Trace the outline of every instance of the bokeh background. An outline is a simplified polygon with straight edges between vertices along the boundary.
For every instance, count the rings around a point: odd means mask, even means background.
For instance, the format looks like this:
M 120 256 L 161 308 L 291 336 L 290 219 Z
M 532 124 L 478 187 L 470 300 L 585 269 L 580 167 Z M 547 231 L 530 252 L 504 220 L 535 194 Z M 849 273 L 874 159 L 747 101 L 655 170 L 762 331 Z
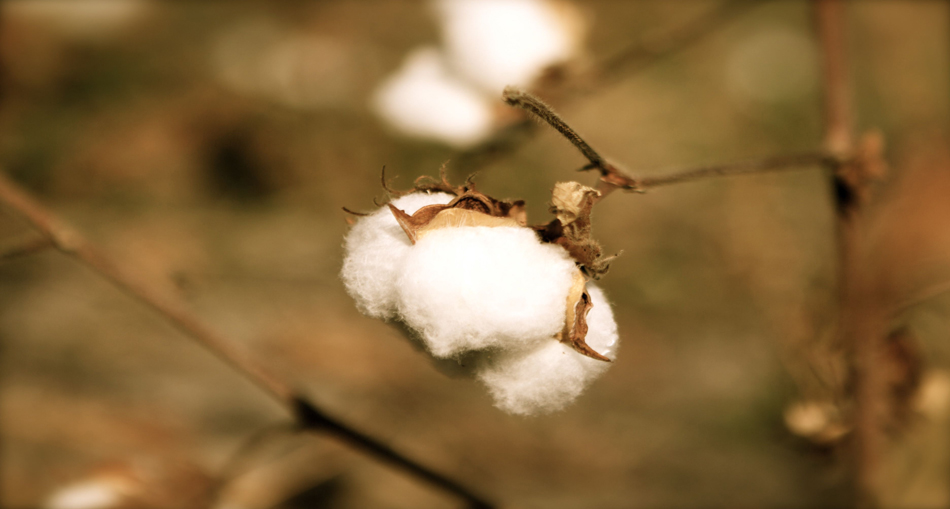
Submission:
M 436 9 L 424 1 L 166 2 L 142 0 L 4 1 L 0 8 L 0 166 L 135 274 L 188 303 L 197 315 L 308 393 L 330 412 L 510 507 L 816 507 L 847 502 L 847 472 L 837 452 L 790 432 L 785 415 L 794 402 L 821 396 L 811 364 L 834 325 L 834 218 L 825 174 L 820 168 L 683 184 L 642 194 L 616 194 L 596 207 L 593 232 L 608 252 L 623 252 L 601 284 L 613 302 L 623 341 L 616 364 L 566 411 L 533 419 L 504 415 L 475 381 L 444 376 L 389 325 L 360 316 L 338 278 L 348 209 L 372 210 L 382 165 L 403 189 L 419 175 L 435 175 L 444 161 L 455 180 L 477 171 L 479 188 L 492 196 L 527 199 L 532 221 L 545 222 L 552 184 L 574 178 L 592 186 L 596 177 L 574 173 L 586 162 L 563 138 L 536 123 L 523 127 L 496 95 L 490 148 L 411 137 L 379 116 L 373 97 L 415 48 L 440 45 L 446 34 Z M 286 413 L 238 374 L 86 268 L 54 251 L 0 263 L 0 508 L 36 507 L 70 483 L 131 469 L 179 491 L 219 479 L 227 485 L 217 507 L 455 507 L 459 502 L 324 436 L 280 432 Z M 571 57 L 533 85 L 596 147 L 638 174 L 815 149 L 821 144 L 820 62 L 809 1 L 755 2 L 713 21 L 686 45 L 655 58 L 632 55 L 608 75 L 597 67 L 632 47 L 663 50 L 662 41 L 722 6 L 718 1 L 593 1 L 556 6 L 574 28 L 577 47 Z M 950 182 L 946 136 L 950 121 L 950 6 L 945 2 L 853 1 L 849 11 L 853 88 L 859 128 L 882 130 L 892 171 L 894 202 L 913 205 L 920 191 Z M 932 398 L 887 445 L 885 499 L 891 505 L 946 507 L 950 502 L 950 385 L 950 298 L 937 295 L 904 315 L 921 346 Z M 945 238 L 950 228 L 944 193 L 929 193 L 934 212 L 919 217 L 919 235 L 901 242 L 929 258 L 912 276 L 926 282 L 950 274 Z M 14 238 L 30 229 L 3 213 L 0 238 Z M 239 448 L 263 429 L 273 432 L 236 460 Z

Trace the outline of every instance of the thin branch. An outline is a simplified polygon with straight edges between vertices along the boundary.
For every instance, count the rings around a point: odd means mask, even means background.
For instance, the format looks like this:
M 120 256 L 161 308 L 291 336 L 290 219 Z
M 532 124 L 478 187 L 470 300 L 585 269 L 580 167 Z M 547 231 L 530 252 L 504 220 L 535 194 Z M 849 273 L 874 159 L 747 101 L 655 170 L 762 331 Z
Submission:
M 376 439 L 330 416 L 300 394 L 287 382 L 267 370 L 244 352 L 234 347 L 233 343 L 203 323 L 176 300 L 167 297 L 146 283 L 121 270 L 94 245 L 62 222 L 0 171 L 0 205 L 32 225 L 59 250 L 73 257 L 112 283 L 125 293 L 152 308 L 182 332 L 199 343 L 263 390 L 288 409 L 302 428 L 324 432 L 351 445 L 375 458 L 463 499 L 472 507 L 492 507 L 489 502 L 457 482 L 395 451 Z
M 838 164 L 836 159 L 824 152 L 806 152 L 802 153 L 774 156 L 753 160 L 705 166 L 674 171 L 665 175 L 641 178 L 637 183 L 642 190 L 664 185 L 675 184 L 715 177 L 733 176 L 804 168 L 817 165 L 828 167 L 833 167 Z
M 514 86 L 509 86 L 504 89 L 502 97 L 506 104 L 528 111 L 543 120 L 560 133 L 578 149 L 590 162 L 591 168 L 597 168 L 603 171 L 611 165 L 596 151 L 548 105 L 539 98 Z
M 842 0 L 813 0 L 814 12 L 822 59 L 822 81 L 825 139 L 825 148 L 846 162 L 837 168 L 830 181 L 835 204 L 838 253 L 839 319 L 837 335 L 840 342 L 846 349 L 851 376 L 850 384 L 854 403 L 852 464 L 856 506 L 873 508 L 879 504 L 880 478 L 879 465 L 883 440 L 881 408 L 886 389 L 881 373 L 881 353 L 889 333 L 889 312 L 870 301 L 867 280 L 860 250 L 866 234 L 864 210 L 870 198 L 870 184 L 881 176 L 885 167 L 882 155 L 883 141 L 879 136 L 867 136 L 857 148 L 854 143 L 851 93 L 847 53 L 847 3 Z
M 731 176 L 802 168 L 815 165 L 835 167 L 839 164 L 838 160 L 825 152 L 810 152 L 769 157 L 762 159 L 676 170 L 665 175 L 641 178 L 632 176 L 622 171 L 618 165 L 609 161 L 593 148 L 548 105 L 536 96 L 513 87 L 506 87 L 502 97 L 507 104 L 526 110 L 548 123 L 574 145 L 590 163 L 580 169 L 584 171 L 596 169 L 601 173 L 601 191 L 605 194 L 614 188 L 641 192 L 654 187 L 693 181 L 714 177 Z
M 938 297 L 946 293 L 950 293 L 950 280 L 943 280 L 925 287 L 900 301 L 894 307 L 896 313 L 900 313 L 907 310 L 907 309 L 931 299 Z
M 623 50 L 593 66 L 592 70 L 556 83 L 541 83 L 539 90 L 545 94 L 566 99 L 575 99 L 589 95 L 598 89 L 647 69 L 652 65 L 688 48 L 743 13 L 770 0 L 726 0 L 681 26 L 665 29 L 657 34 L 644 37 Z M 492 159 L 512 151 L 531 138 L 536 131 L 536 125 L 527 118 L 515 122 L 499 130 L 488 140 L 453 157 L 456 167 L 468 171 L 488 163 Z
M 836 155 L 846 155 L 853 146 L 852 134 L 853 124 L 847 63 L 845 22 L 846 4 L 845 0 L 816 0 L 815 5 L 816 22 L 821 48 L 823 80 L 823 104 L 826 148 Z
M 55 247 L 48 237 L 32 235 L 19 237 L 3 243 L 0 247 L 0 261 L 7 261 L 33 254 Z

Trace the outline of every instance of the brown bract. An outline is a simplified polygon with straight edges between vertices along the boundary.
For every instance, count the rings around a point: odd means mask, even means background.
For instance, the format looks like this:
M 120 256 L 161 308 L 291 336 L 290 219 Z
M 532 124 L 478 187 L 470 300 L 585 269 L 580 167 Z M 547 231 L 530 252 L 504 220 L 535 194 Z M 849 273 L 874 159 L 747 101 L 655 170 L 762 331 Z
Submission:
M 586 275 L 593 279 L 600 279 L 609 269 L 610 262 L 614 257 L 603 257 L 600 245 L 592 239 L 590 217 L 593 205 L 600 196 L 600 192 L 594 189 L 575 182 L 557 183 L 552 194 L 552 204 L 551 211 L 558 217 L 547 224 L 534 227 L 543 241 L 557 244 L 566 249 L 575 260 Z
M 413 244 L 427 232 L 444 227 L 475 226 L 486 226 L 490 227 L 507 226 L 517 227 L 525 225 L 524 201 L 509 202 L 495 200 L 475 190 L 467 190 L 449 203 L 444 205 L 439 204 L 429 205 L 421 208 L 411 215 L 391 204 L 388 205 L 395 218 Z
M 598 353 L 586 343 L 586 336 L 588 332 L 586 317 L 593 305 L 589 294 L 586 290 L 587 279 L 581 272 L 577 271 L 567 298 L 566 319 L 563 329 L 555 336 L 558 340 L 569 345 L 583 355 L 599 360 L 610 362 L 609 358 Z

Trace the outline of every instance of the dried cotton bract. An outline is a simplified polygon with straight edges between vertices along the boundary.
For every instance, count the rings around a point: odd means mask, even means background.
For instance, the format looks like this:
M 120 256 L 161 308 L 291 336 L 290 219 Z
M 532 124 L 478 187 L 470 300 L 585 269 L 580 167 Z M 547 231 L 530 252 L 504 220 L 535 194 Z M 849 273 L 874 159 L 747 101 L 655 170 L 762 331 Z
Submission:
M 452 187 L 443 177 L 441 182 L 417 182 L 416 190 L 357 220 L 345 241 L 345 256 L 341 277 L 362 312 L 372 317 L 403 322 L 434 357 L 441 359 L 472 359 L 475 376 L 487 386 L 497 406 L 510 413 L 529 414 L 558 410 L 575 399 L 591 381 L 604 372 L 616 350 L 618 333 L 611 309 L 600 289 L 588 285 L 588 280 L 606 272 L 607 264 L 598 245 L 589 238 L 589 213 L 597 192 L 575 183 L 558 184 L 553 202 L 557 218 L 543 226 L 527 227 L 523 202 L 498 201 L 477 191 L 470 182 L 460 187 Z

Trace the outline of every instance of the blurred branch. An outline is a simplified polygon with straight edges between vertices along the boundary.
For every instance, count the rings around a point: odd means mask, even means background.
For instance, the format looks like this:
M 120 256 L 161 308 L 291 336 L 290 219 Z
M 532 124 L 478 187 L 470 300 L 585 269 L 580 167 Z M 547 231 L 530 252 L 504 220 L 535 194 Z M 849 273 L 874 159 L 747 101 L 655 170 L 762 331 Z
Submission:
M 817 151 L 766 157 L 767 158 L 715 165 L 702 166 L 689 169 L 678 170 L 665 175 L 641 178 L 638 183 L 641 188 L 646 189 L 659 186 L 699 180 L 711 177 L 731 176 L 787 170 L 800 169 L 816 165 L 828 167 L 833 167 L 838 164 L 837 160 L 824 152 Z
M 935 298 L 943 294 L 950 292 L 950 280 L 946 280 L 937 282 L 918 291 L 906 298 L 900 301 L 895 307 L 895 312 L 898 313 L 905 311 L 909 308 L 931 299 Z
M 251 469 L 244 464 L 250 460 L 255 452 L 273 439 L 285 435 L 295 433 L 298 429 L 289 423 L 282 422 L 266 426 L 257 430 L 244 440 L 239 448 L 234 452 L 217 478 L 213 489 L 212 500 L 218 502 L 223 492 L 228 486 L 233 481 Z
M 414 476 L 463 499 L 472 507 L 491 507 L 490 503 L 455 481 L 395 451 L 378 440 L 332 417 L 296 391 L 291 385 L 265 369 L 244 352 L 234 347 L 233 343 L 204 324 L 175 299 L 168 298 L 151 286 L 123 271 L 94 245 L 65 224 L 2 173 L 0 173 L 0 205 L 36 228 L 48 242 L 60 251 L 73 257 L 112 283 L 122 291 L 156 311 L 182 332 L 196 341 L 258 386 L 290 411 L 301 428 L 324 432 L 387 464 Z
M 847 2 L 840 0 L 814 0 L 813 5 L 822 61 L 822 84 L 824 119 L 824 143 L 827 150 L 840 158 L 849 158 L 833 174 L 831 184 L 835 202 L 838 255 L 839 314 L 838 339 L 847 350 L 854 406 L 853 418 L 854 434 L 852 462 L 856 505 L 860 507 L 876 507 L 879 503 L 877 496 L 880 490 L 879 464 L 883 439 L 881 411 L 885 394 L 880 364 L 888 333 L 890 314 L 872 301 L 859 251 L 864 243 L 864 211 L 870 198 L 870 184 L 882 176 L 884 165 L 882 154 L 883 142 L 880 136 L 867 136 L 856 149 L 853 137 L 852 105 L 847 52 Z
M 596 90 L 642 71 L 654 64 L 691 46 L 722 26 L 753 7 L 772 0 L 726 0 L 685 24 L 642 38 L 625 49 L 595 65 L 592 70 L 552 85 L 542 86 L 543 95 L 574 98 L 588 95 Z M 515 121 L 501 129 L 490 139 L 457 155 L 454 159 L 458 167 L 477 167 L 492 158 L 501 156 L 512 151 L 530 139 L 536 131 L 536 125 L 528 118 Z
M 836 167 L 839 163 L 838 159 L 825 152 L 820 151 L 767 157 L 762 159 L 714 165 L 709 165 L 677 170 L 666 175 L 640 178 L 632 176 L 621 170 L 619 165 L 609 161 L 594 149 L 549 106 L 536 96 L 513 87 L 506 87 L 502 97 L 507 104 L 526 110 L 544 120 L 574 145 L 590 163 L 580 169 L 584 171 L 596 169 L 601 173 L 601 184 L 598 189 L 605 195 L 615 189 L 643 192 L 654 187 L 693 181 L 713 177 L 731 176 L 803 168 L 815 165 L 830 167 Z
M 45 236 L 38 236 L 33 234 L 19 237 L 18 237 L 0 244 L 0 261 L 6 261 L 33 254 L 54 247 L 50 239 Z
M 845 19 L 846 9 L 846 2 L 842 0 L 815 0 L 815 16 L 820 44 L 822 72 L 822 89 L 826 148 L 833 153 L 840 155 L 847 154 L 852 147 L 852 133 L 853 125 L 847 64 Z

